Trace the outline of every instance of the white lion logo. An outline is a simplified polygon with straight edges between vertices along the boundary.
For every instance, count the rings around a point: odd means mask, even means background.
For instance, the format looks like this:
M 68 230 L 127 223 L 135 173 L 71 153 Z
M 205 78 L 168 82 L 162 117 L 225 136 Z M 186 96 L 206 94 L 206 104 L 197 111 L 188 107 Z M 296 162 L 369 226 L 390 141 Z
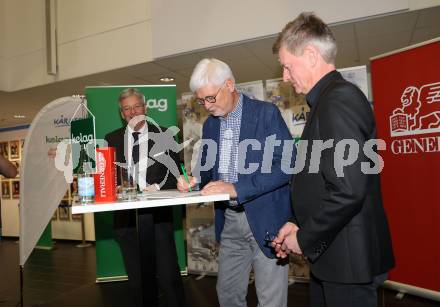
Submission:
M 394 110 L 392 115 L 390 118 L 390 128 L 392 136 L 428 133 L 440 130 L 440 82 L 437 82 L 421 86 L 419 89 L 414 86 L 410 86 L 406 87 L 401 96 L 402 107 Z

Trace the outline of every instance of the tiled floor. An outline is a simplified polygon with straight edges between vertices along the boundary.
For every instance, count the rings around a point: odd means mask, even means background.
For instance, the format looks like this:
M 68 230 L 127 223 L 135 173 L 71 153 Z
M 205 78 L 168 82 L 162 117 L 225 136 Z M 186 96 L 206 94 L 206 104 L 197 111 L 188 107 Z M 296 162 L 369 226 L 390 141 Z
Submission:
M 118 282 L 95 284 L 95 250 L 94 246 L 83 249 L 75 247 L 76 243 L 60 241 L 56 244 L 57 248 L 51 251 L 35 250 L 26 264 L 24 271 L 24 306 L 67 307 L 75 306 L 114 307 L 126 307 L 132 305 L 128 297 L 128 288 L 126 282 Z M 19 284 L 18 245 L 14 240 L 0 240 L 0 307 L 13 307 L 18 306 L 20 297 Z M 184 277 L 184 282 L 187 301 L 187 306 L 195 307 L 202 306 L 218 306 L 215 289 L 215 277 L 206 277 L 200 280 L 196 280 L 197 275 Z M 440 303 L 427 300 L 407 295 L 401 301 L 395 298 L 396 293 L 386 290 L 384 297 L 385 307 L 429 307 L 440 306 Z M 308 307 L 308 285 L 296 283 L 289 287 L 289 306 L 300 307 Z M 256 306 L 256 297 L 253 285 L 251 284 L 248 295 L 248 306 Z

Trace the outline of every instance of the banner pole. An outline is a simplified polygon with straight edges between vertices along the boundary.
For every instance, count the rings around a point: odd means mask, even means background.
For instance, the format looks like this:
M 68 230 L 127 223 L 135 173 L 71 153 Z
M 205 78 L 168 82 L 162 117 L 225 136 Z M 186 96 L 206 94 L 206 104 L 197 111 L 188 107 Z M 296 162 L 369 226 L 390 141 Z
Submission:
M 24 303 L 23 286 L 23 272 L 24 266 L 22 265 L 20 265 L 20 306 L 23 307 L 24 307 Z
M 90 243 L 86 243 L 85 236 L 85 227 L 84 218 L 84 214 L 81 214 L 81 225 L 82 239 L 82 243 L 77 245 L 76 246 L 76 247 L 81 248 L 83 248 L 91 246 L 91 244 Z

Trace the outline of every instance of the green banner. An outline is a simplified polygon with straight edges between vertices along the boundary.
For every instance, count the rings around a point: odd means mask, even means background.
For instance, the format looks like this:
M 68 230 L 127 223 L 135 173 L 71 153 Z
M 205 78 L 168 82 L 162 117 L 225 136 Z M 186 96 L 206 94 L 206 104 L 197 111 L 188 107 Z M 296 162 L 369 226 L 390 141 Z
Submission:
M 49 223 L 42 234 L 35 248 L 38 249 L 43 249 L 50 250 L 53 248 L 52 233 L 51 222 L 49 222 Z
M 85 91 L 89 110 L 94 114 L 95 118 L 96 139 L 103 139 L 106 134 L 125 125 L 120 113 L 118 101 L 118 97 L 123 90 L 127 88 L 136 88 L 145 95 L 147 107 L 147 116 L 151 118 L 161 126 L 165 128 L 172 126 L 177 126 L 176 90 L 175 85 L 161 85 L 143 86 L 136 85 L 132 86 L 116 86 L 94 87 L 87 87 Z M 95 232 L 96 242 L 97 280 L 111 280 L 126 275 L 122 258 L 119 246 L 114 240 L 113 227 L 113 212 L 107 212 L 105 213 L 95 213 Z M 184 247 L 184 239 L 182 227 L 182 207 L 174 207 L 173 211 L 176 245 L 178 253 L 179 264 L 182 271 L 186 271 L 186 255 Z

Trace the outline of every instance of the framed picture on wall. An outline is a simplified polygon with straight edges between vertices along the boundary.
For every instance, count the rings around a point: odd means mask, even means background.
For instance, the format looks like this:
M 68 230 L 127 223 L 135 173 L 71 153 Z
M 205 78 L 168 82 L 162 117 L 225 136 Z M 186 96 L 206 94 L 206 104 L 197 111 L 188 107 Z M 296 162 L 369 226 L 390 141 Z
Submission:
M 19 142 L 18 140 L 14 140 L 9 142 L 9 156 L 10 160 L 15 160 L 20 158 L 20 149 Z
M 58 211 L 59 219 L 60 220 L 69 220 L 69 202 L 66 200 L 62 200 L 59 205 Z
M 70 190 L 71 196 L 72 198 L 78 194 L 78 184 L 77 179 L 78 181 L 77 177 L 73 177 L 73 180 L 71 184 L 70 185 Z
M 57 219 L 57 214 L 58 210 L 55 210 L 55 211 L 52 217 L 52 221 L 56 221 Z
M 17 199 L 20 197 L 20 181 L 18 180 L 13 180 L 11 181 L 12 189 L 12 198 Z
M 21 140 L 20 141 L 20 151 L 21 159 L 23 159 L 23 155 L 24 145 L 25 140 L 23 139 Z
M 10 181 L 8 180 L 4 180 L 1 182 L 2 192 L 2 199 L 9 199 L 11 198 L 11 194 Z
M 81 218 L 82 214 L 72 214 L 71 216 L 73 221 L 81 221 Z
M 68 187 L 64 196 L 63 195 L 63 200 L 69 200 L 70 191 L 69 187 Z
M 9 159 L 9 146 L 8 142 L 0 142 L 0 154 L 4 156 L 7 159 Z

